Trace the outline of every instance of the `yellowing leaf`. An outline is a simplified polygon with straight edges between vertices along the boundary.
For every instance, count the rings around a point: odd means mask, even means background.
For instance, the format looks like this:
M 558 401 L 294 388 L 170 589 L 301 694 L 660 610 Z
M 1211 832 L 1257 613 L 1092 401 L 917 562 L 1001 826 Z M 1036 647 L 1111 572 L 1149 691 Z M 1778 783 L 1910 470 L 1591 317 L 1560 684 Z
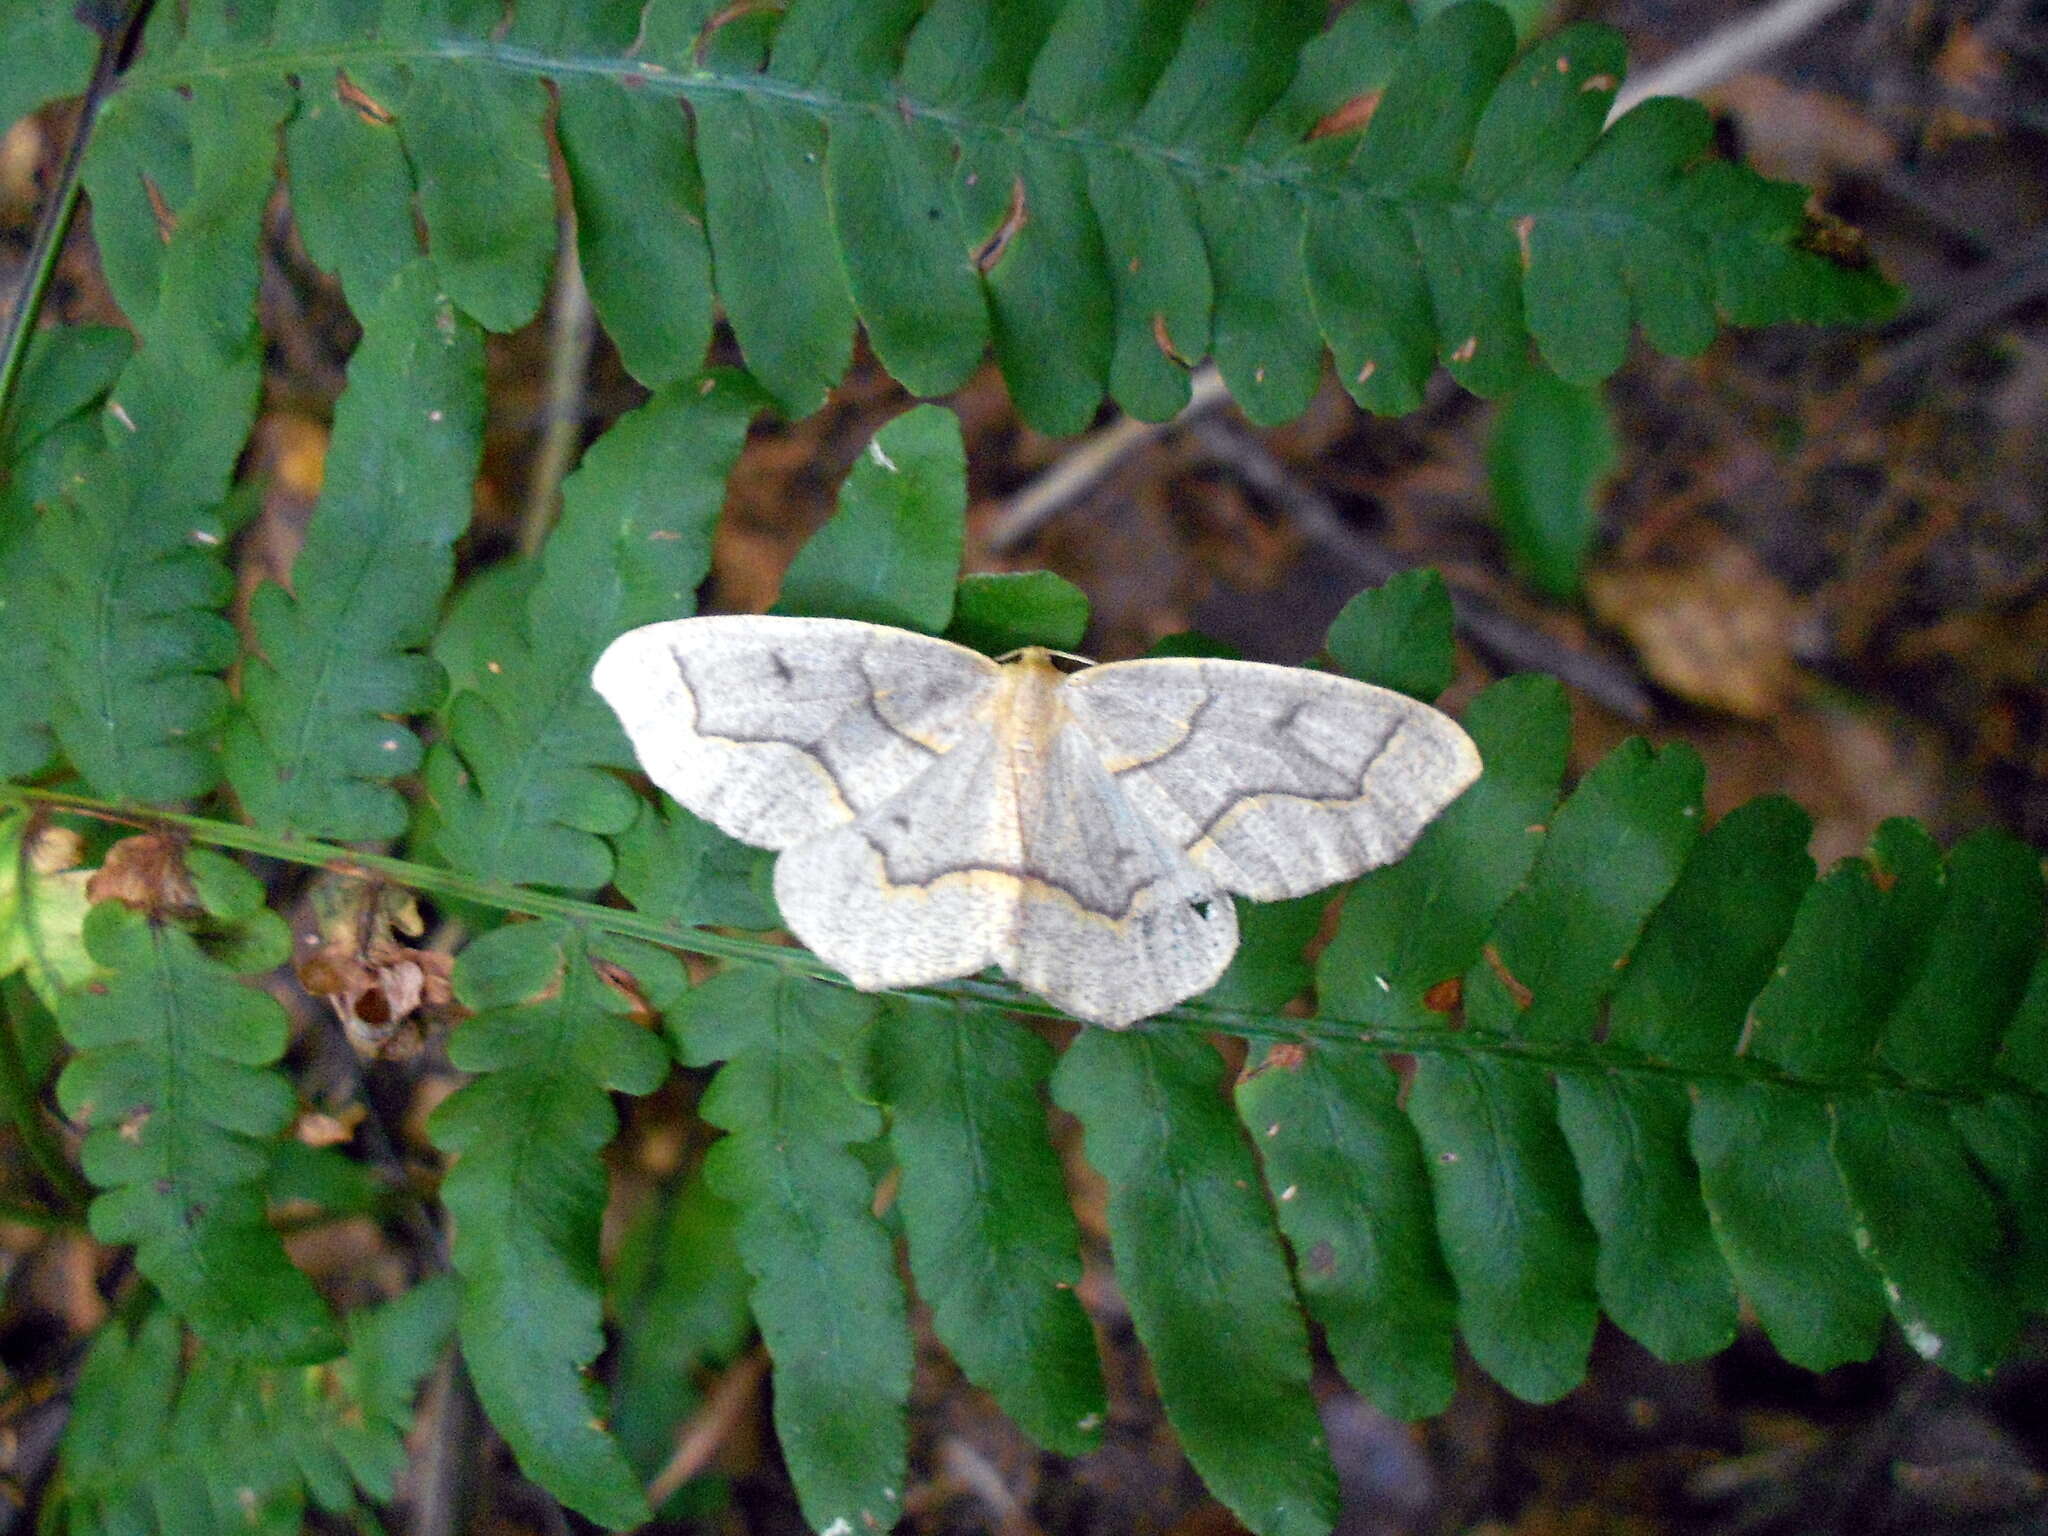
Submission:
M 85 888 L 92 871 L 73 867 L 78 852 L 75 836 L 62 827 L 34 826 L 27 813 L 16 811 L 0 815 L 0 977 L 22 972 L 42 1003 L 54 1008 L 56 997 L 94 977 L 98 968 L 85 949 L 82 932 L 89 903 Z

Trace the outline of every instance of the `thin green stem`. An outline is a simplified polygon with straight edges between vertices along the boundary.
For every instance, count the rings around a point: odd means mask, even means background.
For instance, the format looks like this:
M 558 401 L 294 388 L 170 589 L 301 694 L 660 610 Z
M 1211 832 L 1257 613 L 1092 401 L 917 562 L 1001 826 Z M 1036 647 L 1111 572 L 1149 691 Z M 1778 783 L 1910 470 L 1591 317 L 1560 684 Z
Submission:
M 39 217 L 24 278 L 0 333 L 0 426 L 5 423 L 21 369 L 80 198 L 82 163 L 100 110 L 129 59 L 153 0 L 137 0 L 124 19 L 105 34 L 60 170 Z
M 36 1083 L 31 1080 L 20 1048 L 15 1019 L 4 990 L 0 990 L 0 1111 L 13 1121 L 26 1151 L 66 1209 L 52 1220 L 75 1225 L 92 1196 L 92 1189 L 73 1166 L 44 1111 Z
M 15 785 L 0 785 L 0 802 L 39 806 L 147 829 L 173 829 L 194 842 L 263 856 L 539 918 L 552 918 L 686 952 L 752 964 L 766 964 L 836 985 L 850 984 L 808 951 L 465 875 L 458 872 L 186 814 L 120 805 L 73 793 Z M 1901 1086 L 1935 1100 L 1973 1103 L 1992 1090 L 1949 1089 L 1907 1083 L 1879 1069 L 1825 1078 L 1797 1076 L 1754 1058 L 1677 1062 L 1648 1058 L 1606 1042 L 1537 1039 L 1319 1017 L 1305 1018 L 1248 1012 L 1186 1002 L 1133 1026 L 1139 1032 L 1187 1029 L 1283 1043 L 1348 1044 L 1419 1056 L 1494 1056 L 1555 1070 L 1640 1075 L 1686 1085 L 1707 1081 L 1767 1082 L 1832 1096 Z M 1027 1016 L 1071 1023 L 1057 1007 L 1005 983 L 967 978 L 936 986 L 904 989 L 919 995 L 965 1000 Z M 2019 1085 L 2001 1081 L 1995 1091 L 2042 1098 Z

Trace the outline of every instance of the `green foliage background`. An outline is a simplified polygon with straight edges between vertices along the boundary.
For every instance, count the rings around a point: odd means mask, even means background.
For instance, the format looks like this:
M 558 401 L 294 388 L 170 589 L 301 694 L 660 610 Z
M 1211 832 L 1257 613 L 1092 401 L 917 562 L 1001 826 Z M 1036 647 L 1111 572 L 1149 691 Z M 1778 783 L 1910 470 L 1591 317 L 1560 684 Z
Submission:
M 487 1413 L 531 1479 L 602 1526 L 635 1525 L 697 1361 L 730 1358 L 752 1318 L 774 1359 L 776 1429 L 808 1519 L 832 1533 L 891 1523 L 904 1490 L 910 1344 L 892 1234 L 872 1213 L 877 1166 L 897 1164 L 910 1273 L 960 1367 L 1043 1445 L 1077 1454 L 1100 1434 L 1103 1394 L 1046 1104 L 1071 1112 L 1105 1181 L 1116 1272 L 1174 1428 L 1213 1491 L 1261 1534 L 1326 1531 L 1336 1488 L 1308 1385 L 1312 1326 L 1350 1382 L 1393 1414 L 1431 1414 L 1450 1397 L 1454 1340 L 1513 1392 L 1548 1401 L 1579 1382 L 1600 1313 L 1667 1360 L 1699 1358 L 1733 1338 L 1741 1296 L 1786 1358 L 1815 1370 L 1869 1355 L 1889 1317 L 1929 1359 L 1982 1376 L 2048 1299 L 2048 982 L 2038 856 L 1992 832 L 1942 852 L 1912 823 L 1887 823 L 1866 855 L 1818 875 L 1798 808 L 1764 799 L 1705 826 L 1697 756 L 1628 742 L 1566 792 L 1567 710 L 1549 679 L 1506 678 L 1465 711 L 1487 773 L 1401 863 L 1354 882 L 1312 967 L 1321 899 L 1245 910 L 1241 955 L 1214 994 L 1124 1035 L 1025 1028 L 1045 1006 L 986 980 L 879 1000 L 848 993 L 804 954 L 741 936 L 775 925 L 759 856 L 631 787 L 631 752 L 586 677 L 620 630 L 691 611 L 748 423 L 813 409 L 848 367 L 855 324 L 913 394 L 955 389 L 991 348 L 1025 418 L 1055 433 L 1084 427 L 1105 398 L 1153 420 L 1178 409 L 1205 354 L 1255 421 L 1298 414 L 1326 363 L 1368 410 L 1410 410 L 1439 362 L 1465 387 L 1578 413 L 1631 337 L 1689 354 L 1726 322 L 1871 319 L 1892 291 L 1804 248 L 1803 192 L 1707 157 L 1704 113 L 1662 100 L 1604 126 L 1624 60 L 1614 33 L 1578 26 L 1523 50 L 1495 6 L 1317 2 L 800 0 L 782 13 L 694 1 L 417 8 L 400 0 L 163 6 L 96 123 L 83 171 L 108 282 L 136 332 L 42 331 L 0 408 L 0 769 L 0 919 L 9 1111 L 59 1197 L 76 1187 L 37 1090 L 82 1128 L 92 1224 L 149 1282 L 82 1367 L 54 1508 L 67 1530 L 240 1529 L 386 1498 L 414 1390 L 452 1328 Z M 380 1308 L 339 1315 L 286 1257 L 269 1214 L 288 1190 L 346 1212 L 403 1196 L 290 1140 L 283 1013 L 248 983 L 288 947 L 259 883 L 220 848 L 379 872 L 441 901 L 480 932 L 456 963 L 458 1092 L 433 1117 L 453 1267 Z M 926 405 L 886 426 L 783 586 L 781 609 L 902 624 L 988 648 L 1081 643 L 1086 599 L 1050 575 L 958 578 L 965 494 L 958 424 Z M 549 133 L 566 163 L 581 264 L 600 318 L 649 397 L 587 448 L 539 556 L 452 587 L 483 431 L 482 337 L 535 316 L 557 247 Z M 318 507 L 291 578 L 230 625 L 228 542 L 251 503 L 233 484 L 259 389 L 258 255 L 281 145 L 292 217 L 361 320 Z M 701 1111 L 726 1136 L 605 1275 L 597 1246 L 616 1096 L 651 1093 L 677 1065 L 715 1071 Z M 149 913 L 85 901 L 81 874 L 37 859 L 52 815 L 145 806 L 190 836 L 188 902 Z M 1420 573 L 1358 596 L 1328 636 L 1343 671 L 1432 699 L 1451 677 L 1449 599 Z M 95 41 L 59 7 L 14 0 L 0 17 L 0 116 L 81 87 Z M 1570 586 L 1590 458 L 1549 466 L 1509 421 L 1523 551 L 1537 580 Z M 749 371 L 702 371 L 718 308 Z M 1211 1032 L 1253 1042 L 1229 1098 Z M 623 1331 L 609 1390 L 591 1377 L 610 1317 Z M 675 949 L 729 962 L 693 991 Z

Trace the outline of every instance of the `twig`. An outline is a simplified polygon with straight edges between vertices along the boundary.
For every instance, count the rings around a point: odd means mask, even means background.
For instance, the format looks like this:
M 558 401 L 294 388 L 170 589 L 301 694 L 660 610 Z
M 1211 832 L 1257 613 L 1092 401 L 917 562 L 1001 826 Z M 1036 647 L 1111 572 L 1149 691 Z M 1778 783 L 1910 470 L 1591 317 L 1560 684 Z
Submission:
M 770 1360 L 764 1347 L 757 1345 L 724 1372 L 701 1407 L 684 1426 L 671 1458 L 649 1483 L 646 1492 L 648 1505 L 657 1512 L 678 1490 L 707 1467 L 741 1415 L 754 1399 L 767 1373 Z
M 415 1465 L 411 1536 L 455 1536 L 470 1529 L 476 1497 L 476 1470 L 483 1419 L 458 1346 L 451 1343 L 434 1375 L 427 1400 L 432 1406 L 430 1428 Z
M 1627 80 L 1617 95 L 1609 121 L 1651 96 L 1694 96 L 1726 80 L 1808 32 L 1833 13 L 1846 7 L 1851 0 L 1779 0 L 1724 26 L 1655 67 Z
M 1937 303 L 1918 308 L 1918 315 L 1906 317 L 1905 324 L 1920 318 L 1925 324 L 1885 348 L 1874 361 L 1875 383 L 1888 386 L 1906 381 L 1945 351 L 1979 333 L 2016 308 L 2048 292 L 2048 231 L 2044 231 L 1997 263 L 1956 280 L 1943 291 Z
M 969 1442 L 958 1436 L 949 1436 L 941 1444 L 939 1458 L 942 1470 L 981 1501 L 992 1518 L 991 1528 L 1001 1536 L 1045 1536 L 1043 1529 L 1004 1480 L 999 1470 Z
M 1206 363 L 1192 374 L 1190 402 L 1169 422 L 1150 423 L 1123 416 L 1083 440 L 1008 502 L 985 532 L 984 543 L 993 554 L 1007 554 L 1022 546 L 1065 508 L 1079 500 L 1135 452 L 1168 431 L 1191 422 L 1229 399 L 1228 392 L 1215 365 Z
M 1285 514 L 1317 547 L 1365 584 L 1379 585 L 1409 567 L 1386 550 L 1363 539 L 1345 523 L 1329 499 L 1295 475 L 1254 431 L 1219 415 L 1197 424 L 1193 432 L 1213 456 L 1231 466 L 1249 487 Z M 1654 703 L 1646 687 L 1622 663 L 1564 644 L 1505 613 L 1479 594 L 1453 584 L 1450 593 L 1456 625 L 1476 644 L 1512 668 L 1546 671 L 1624 718 L 1641 723 L 1654 715 Z
M 58 176 L 40 215 L 30 251 L 28 269 L 0 334 L 0 423 L 4 423 L 21 368 L 80 197 L 82 163 L 98 115 L 120 74 L 128 65 L 154 0 L 137 0 L 129 11 L 103 33 L 101 45 Z
M 548 386 L 540 441 L 532 465 L 518 531 L 518 548 L 529 559 L 538 553 L 556 519 L 561 485 L 581 438 L 583 425 L 582 402 L 594 344 L 593 306 L 579 264 L 573 218 L 565 215 L 560 221 L 557 263 L 550 318 Z

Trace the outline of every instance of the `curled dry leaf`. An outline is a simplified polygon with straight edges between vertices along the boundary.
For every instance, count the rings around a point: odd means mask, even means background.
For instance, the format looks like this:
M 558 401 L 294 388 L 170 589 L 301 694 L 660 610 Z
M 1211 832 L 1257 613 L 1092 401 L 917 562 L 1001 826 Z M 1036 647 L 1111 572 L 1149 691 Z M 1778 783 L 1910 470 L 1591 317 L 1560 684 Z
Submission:
M 411 894 L 360 880 L 336 878 L 319 884 L 310 895 L 318 930 L 301 942 L 311 947 L 294 962 L 298 978 L 307 991 L 324 999 L 334 1010 L 353 1048 L 364 1057 L 403 1060 L 417 1053 L 423 1042 L 419 1015 L 452 1007 L 451 957 L 438 951 L 416 949 L 399 941 L 397 934 L 417 935 L 423 928 Z
M 183 864 L 181 847 L 176 840 L 164 834 L 146 833 L 122 839 L 111 845 L 103 862 L 87 883 L 86 891 L 91 902 L 117 901 L 152 918 L 198 918 L 202 910 L 198 892 Z
M 1742 546 L 1723 539 L 1684 564 L 1661 564 L 1594 571 L 1587 579 L 1587 594 L 1597 615 L 1630 638 L 1645 668 L 1661 686 L 1694 702 L 1751 719 L 1772 717 L 1802 690 L 1801 675 L 1791 656 L 1800 613 L 1793 596 Z
M 402 1060 L 416 1054 L 424 1042 L 418 1016 L 425 1010 L 444 1010 L 453 1002 L 450 981 L 451 957 L 434 951 L 416 950 L 384 938 L 373 943 L 365 954 L 344 945 L 327 945 L 296 963 L 299 979 L 308 991 L 322 997 L 334 1009 L 353 1047 L 363 1057 Z

